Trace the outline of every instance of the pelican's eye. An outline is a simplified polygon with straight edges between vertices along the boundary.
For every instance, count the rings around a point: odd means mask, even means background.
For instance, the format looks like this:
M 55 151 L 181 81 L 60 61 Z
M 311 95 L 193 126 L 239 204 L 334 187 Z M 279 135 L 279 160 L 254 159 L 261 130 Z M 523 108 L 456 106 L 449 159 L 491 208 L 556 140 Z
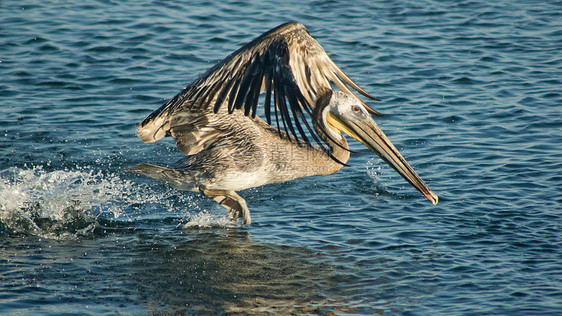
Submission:
M 359 106 L 355 105 L 354 104 L 351 108 L 352 112 L 358 114 L 356 113 L 361 113 L 361 108 Z

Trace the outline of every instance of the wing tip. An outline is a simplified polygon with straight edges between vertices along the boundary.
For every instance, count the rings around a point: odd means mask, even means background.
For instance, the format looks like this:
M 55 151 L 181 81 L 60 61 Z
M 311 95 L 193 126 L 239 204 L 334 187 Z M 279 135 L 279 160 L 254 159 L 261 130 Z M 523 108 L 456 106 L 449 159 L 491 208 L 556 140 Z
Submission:
M 365 107 L 368 113 L 378 116 L 383 116 L 385 115 L 377 111 L 365 103 L 364 101 L 360 100 L 361 102 Z M 373 96 L 370 94 L 364 91 L 359 91 L 358 89 L 358 92 L 364 96 L 375 101 L 380 101 L 382 100 L 378 98 Z
M 370 107 L 371 106 L 366 105 L 366 108 L 367 112 L 368 112 L 373 115 L 379 116 L 383 116 L 385 115 L 377 111 Z
M 308 35 L 309 33 L 306 27 L 301 23 L 294 21 L 290 21 L 285 23 L 284 23 L 277 26 L 271 29 L 255 40 L 259 41 L 261 39 L 269 37 L 269 36 L 282 35 L 292 32 L 299 31 L 305 31 Z
M 306 28 L 302 23 L 294 21 L 289 21 L 287 22 L 282 24 L 274 28 L 273 30 L 280 29 L 306 29 Z

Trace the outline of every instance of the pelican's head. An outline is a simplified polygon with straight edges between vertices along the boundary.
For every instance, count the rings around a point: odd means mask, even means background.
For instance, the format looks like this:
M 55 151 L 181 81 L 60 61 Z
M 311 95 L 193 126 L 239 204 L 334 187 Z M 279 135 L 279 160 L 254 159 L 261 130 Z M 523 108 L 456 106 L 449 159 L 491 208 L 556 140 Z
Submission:
M 329 91 L 317 100 L 317 102 L 329 102 L 322 110 L 322 118 L 327 131 L 330 135 L 332 139 L 338 139 L 342 137 L 341 132 L 343 132 L 359 141 L 376 154 L 393 168 L 405 179 L 425 196 L 435 205 L 438 201 L 438 196 L 432 192 L 420 177 L 407 162 L 371 117 L 370 112 L 355 96 L 337 91 Z

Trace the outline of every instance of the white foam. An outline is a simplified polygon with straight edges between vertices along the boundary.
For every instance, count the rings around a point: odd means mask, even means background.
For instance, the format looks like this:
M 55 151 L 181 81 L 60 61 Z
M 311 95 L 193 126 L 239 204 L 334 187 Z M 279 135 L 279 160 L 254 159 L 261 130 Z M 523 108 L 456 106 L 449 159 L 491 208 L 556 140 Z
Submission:
M 115 175 L 105 175 L 90 169 L 76 170 L 64 170 L 46 171 L 42 167 L 24 168 L 13 167 L 0 171 L 0 221 L 9 233 L 17 233 L 40 235 L 51 237 L 69 234 L 87 234 L 93 231 L 98 214 L 109 214 L 115 218 L 122 216 L 123 202 L 127 203 L 133 193 L 133 186 L 129 181 L 121 179 Z
M 222 227 L 226 227 L 233 226 L 234 224 L 229 217 L 223 214 L 223 215 L 214 214 L 206 210 L 190 215 L 186 218 L 188 220 L 187 223 L 182 224 L 182 228 L 186 229 L 191 228 L 201 228 Z

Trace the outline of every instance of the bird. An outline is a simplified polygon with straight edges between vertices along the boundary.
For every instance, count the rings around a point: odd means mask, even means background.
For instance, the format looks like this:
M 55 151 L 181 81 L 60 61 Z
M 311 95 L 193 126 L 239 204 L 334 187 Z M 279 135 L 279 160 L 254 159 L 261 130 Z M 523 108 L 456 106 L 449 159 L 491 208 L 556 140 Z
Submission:
M 247 202 L 236 192 L 250 188 L 293 180 L 301 177 L 329 175 L 345 167 L 351 152 L 345 134 L 359 141 L 388 164 L 435 205 L 439 199 L 408 163 L 375 122 L 372 115 L 383 115 L 363 102 L 352 90 L 369 99 L 379 100 L 360 87 L 336 65 L 302 23 L 288 22 L 269 30 L 226 57 L 189 84 L 175 96 L 145 118 L 138 126 L 137 134 L 144 143 L 154 142 L 166 136 L 172 136 L 185 157 L 168 166 L 141 163 L 127 170 L 165 182 L 178 189 L 202 193 L 224 207 L 233 221 L 241 220 L 242 225 L 252 224 Z M 261 99 L 265 120 L 256 114 Z

